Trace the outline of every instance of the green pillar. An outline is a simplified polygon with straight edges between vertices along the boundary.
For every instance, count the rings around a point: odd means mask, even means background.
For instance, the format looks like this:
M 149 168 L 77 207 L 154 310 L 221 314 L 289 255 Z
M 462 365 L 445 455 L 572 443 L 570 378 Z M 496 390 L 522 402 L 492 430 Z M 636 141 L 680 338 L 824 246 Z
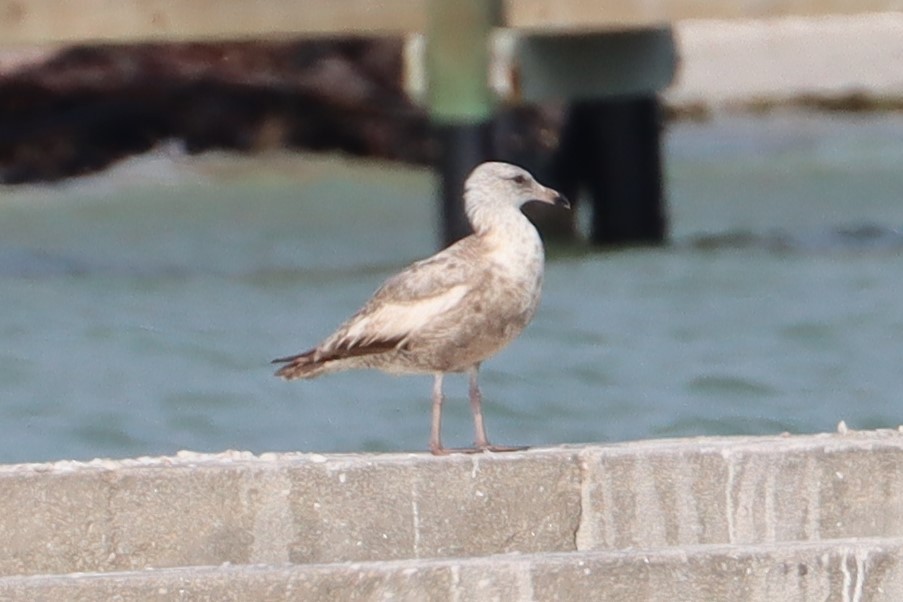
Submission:
M 462 197 L 464 181 L 472 168 L 493 156 L 490 127 L 494 102 L 488 82 L 490 55 L 489 39 L 492 28 L 498 20 L 498 2 L 494 0 L 430 0 L 426 55 L 429 109 L 440 147 L 438 168 L 441 180 L 440 204 L 442 243 L 448 244 L 468 234 L 470 229 L 463 211 Z
M 430 113 L 435 121 L 456 123 L 481 121 L 490 117 L 493 105 L 492 95 L 488 83 L 488 74 L 490 57 L 489 38 L 493 26 L 497 21 L 498 3 L 491 0 L 431 0 L 428 7 L 427 53 L 428 100 Z

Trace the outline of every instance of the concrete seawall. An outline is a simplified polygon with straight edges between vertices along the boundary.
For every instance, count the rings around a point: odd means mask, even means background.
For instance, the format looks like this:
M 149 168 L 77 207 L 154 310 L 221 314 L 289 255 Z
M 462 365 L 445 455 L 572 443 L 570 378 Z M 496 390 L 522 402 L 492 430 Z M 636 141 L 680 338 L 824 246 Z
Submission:
M 289 599 L 572 600 L 903 600 L 903 434 L 895 430 L 792 437 L 693 439 L 542 449 L 518 453 L 435 458 L 424 454 L 350 455 L 224 453 L 215 455 L 182 453 L 172 458 L 0 466 L 0 600 L 285 600 Z

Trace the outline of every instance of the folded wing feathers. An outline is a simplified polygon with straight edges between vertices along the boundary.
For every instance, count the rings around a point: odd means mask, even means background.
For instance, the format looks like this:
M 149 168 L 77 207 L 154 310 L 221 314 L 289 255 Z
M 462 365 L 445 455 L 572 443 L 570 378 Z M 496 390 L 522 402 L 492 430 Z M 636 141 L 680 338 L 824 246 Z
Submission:
M 393 341 L 395 346 L 403 345 L 411 336 L 415 336 L 433 321 L 456 306 L 462 300 L 468 289 L 466 285 L 460 284 L 434 296 L 408 301 L 392 302 L 384 298 L 382 303 L 370 304 L 320 347 L 322 354 L 334 349 L 351 349 L 355 347 L 366 347 L 381 341 L 386 342 Z
M 473 270 L 474 238 L 467 238 L 431 258 L 418 262 L 386 281 L 363 308 L 338 328 L 336 332 L 315 348 L 299 355 L 275 360 L 274 363 L 290 362 L 276 373 L 285 378 L 310 377 L 322 372 L 327 362 L 346 358 L 390 351 L 401 347 L 445 313 L 453 310 L 473 287 Z
M 341 326 L 336 333 L 318 347 L 324 351 L 332 348 L 370 345 L 376 341 L 396 341 L 399 346 L 425 327 L 432 321 L 458 304 L 473 285 L 474 255 L 477 251 L 474 238 L 466 238 L 430 258 L 416 262 L 403 271 L 387 280 L 364 307 Z

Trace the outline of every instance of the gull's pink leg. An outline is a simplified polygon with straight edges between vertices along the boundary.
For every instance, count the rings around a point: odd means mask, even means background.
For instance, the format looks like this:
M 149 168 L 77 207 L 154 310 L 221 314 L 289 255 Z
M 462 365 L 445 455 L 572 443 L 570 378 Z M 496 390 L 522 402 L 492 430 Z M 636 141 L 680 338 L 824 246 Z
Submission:
M 475 437 L 474 444 L 477 449 L 487 449 L 490 445 L 485 430 L 484 422 L 482 412 L 482 398 L 478 383 L 478 373 L 480 365 L 478 362 L 469 371 L 469 397 L 471 409 L 473 417 Z
M 480 364 L 476 363 L 469 371 L 469 393 L 470 403 L 474 421 L 475 439 L 475 449 L 479 451 L 492 451 L 496 452 L 509 451 L 516 451 L 528 449 L 526 446 L 499 446 L 490 444 L 486 434 L 482 411 L 482 396 L 478 384 L 478 375 Z
M 441 443 L 441 417 L 443 398 L 442 385 L 443 377 L 443 373 L 436 373 L 435 375 L 432 396 L 432 412 L 431 433 L 429 447 L 432 454 L 437 455 L 446 455 L 448 451 L 444 449 Z
M 488 448 L 444 448 L 441 442 L 441 419 L 442 405 L 444 401 L 444 396 L 442 390 L 443 373 L 437 373 L 435 376 L 432 398 L 432 417 L 430 443 L 429 445 L 430 451 L 433 455 L 447 455 L 453 453 L 478 453 Z

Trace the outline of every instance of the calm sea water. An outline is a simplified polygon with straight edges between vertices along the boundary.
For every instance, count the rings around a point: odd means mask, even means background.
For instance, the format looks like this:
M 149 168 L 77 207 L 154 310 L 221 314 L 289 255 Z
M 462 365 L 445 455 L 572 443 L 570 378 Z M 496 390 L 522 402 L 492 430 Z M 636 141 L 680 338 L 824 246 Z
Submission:
M 430 377 L 392 377 L 373 372 L 339 374 L 313 381 L 285 383 L 271 377 L 270 358 L 304 349 L 330 331 L 396 269 L 435 250 L 433 179 L 429 172 L 332 158 L 273 156 L 251 159 L 211 156 L 190 159 L 162 151 L 121 164 L 105 174 L 59 185 L 0 189 L 0 462 L 169 454 L 181 449 L 216 451 L 226 449 L 336 451 L 425 449 L 428 437 Z M 706 434 L 762 434 L 832 430 L 842 418 L 852 428 L 896 427 L 903 416 L 903 116 L 840 117 L 788 114 L 757 118 L 723 117 L 707 123 L 674 125 L 668 133 L 666 151 L 673 240 L 666 248 L 597 253 L 587 248 L 550 250 L 543 304 L 532 326 L 512 346 L 484 365 L 483 380 L 489 435 L 498 442 L 538 445 Z M 471 432 L 464 377 L 450 377 L 445 435 L 447 444 L 469 444 Z

